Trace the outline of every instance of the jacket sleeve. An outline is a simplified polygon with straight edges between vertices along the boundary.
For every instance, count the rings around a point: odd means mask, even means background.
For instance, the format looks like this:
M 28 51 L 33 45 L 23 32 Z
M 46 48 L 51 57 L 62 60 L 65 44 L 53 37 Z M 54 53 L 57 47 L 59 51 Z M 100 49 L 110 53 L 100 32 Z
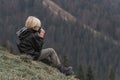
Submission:
M 38 33 L 36 33 L 33 35 L 33 39 L 34 41 L 32 42 L 36 42 L 33 44 L 35 44 L 39 51 L 40 53 L 42 48 L 42 47 L 44 43 L 44 39 L 43 38 L 38 36 Z

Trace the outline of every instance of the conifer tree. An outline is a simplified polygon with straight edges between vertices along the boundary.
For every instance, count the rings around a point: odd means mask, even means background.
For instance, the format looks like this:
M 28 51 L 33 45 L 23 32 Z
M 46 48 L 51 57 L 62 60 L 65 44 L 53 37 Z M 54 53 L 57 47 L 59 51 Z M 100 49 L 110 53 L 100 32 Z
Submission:
M 95 78 L 93 72 L 92 66 L 93 65 L 89 64 L 87 70 L 86 80 L 95 80 Z
M 109 68 L 109 80 L 115 80 L 115 72 L 112 66 Z
M 5 37 L 2 41 L 2 47 L 7 48 L 8 44 L 7 43 L 7 39 Z
M 69 65 L 68 59 L 67 55 L 65 55 L 63 56 L 63 60 L 62 60 L 64 65 L 67 66 Z
M 85 80 L 85 78 L 83 68 L 81 64 L 78 66 L 78 70 L 77 77 L 78 78 L 81 80 Z

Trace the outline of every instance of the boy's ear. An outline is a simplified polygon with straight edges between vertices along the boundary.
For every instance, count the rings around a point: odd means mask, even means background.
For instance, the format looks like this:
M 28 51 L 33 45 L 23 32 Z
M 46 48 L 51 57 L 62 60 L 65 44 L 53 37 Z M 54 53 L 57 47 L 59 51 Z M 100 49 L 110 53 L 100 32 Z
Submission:
M 35 27 L 31 28 L 35 30 Z
M 41 30 L 41 27 L 39 27 L 38 31 L 40 34 Z
M 37 30 L 37 26 L 35 26 L 31 29 Z

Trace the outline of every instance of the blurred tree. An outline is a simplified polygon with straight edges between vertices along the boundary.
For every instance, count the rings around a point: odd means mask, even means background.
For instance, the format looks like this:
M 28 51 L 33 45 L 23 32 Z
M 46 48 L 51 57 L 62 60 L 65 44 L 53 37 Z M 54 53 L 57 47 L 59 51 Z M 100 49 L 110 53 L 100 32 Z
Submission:
M 115 80 L 115 71 L 112 66 L 110 66 L 109 71 L 109 80 Z
M 86 80 L 95 80 L 95 76 L 93 72 L 92 66 L 93 65 L 89 64 L 87 70 Z
M 2 43 L 2 47 L 7 48 L 8 47 L 7 40 L 6 38 L 3 38 Z
M 65 53 L 65 55 L 63 55 L 62 62 L 64 66 L 69 66 L 69 62 L 68 57 Z
M 77 79 L 78 78 L 81 80 L 85 80 L 85 77 L 82 65 L 80 64 L 78 67 Z

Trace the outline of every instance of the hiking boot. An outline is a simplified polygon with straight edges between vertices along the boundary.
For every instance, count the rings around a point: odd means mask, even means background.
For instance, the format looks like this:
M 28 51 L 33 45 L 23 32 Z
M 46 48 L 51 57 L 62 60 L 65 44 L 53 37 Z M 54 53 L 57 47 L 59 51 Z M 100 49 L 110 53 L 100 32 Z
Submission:
M 57 67 L 59 71 L 67 75 L 68 76 L 69 75 L 73 75 L 74 73 L 71 66 L 67 67 L 62 66 L 64 65 L 60 65 Z
M 65 71 L 66 76 L 73 75 L 74 75 L 74 71 L 71 69 L 69 70 L 66 72 Z

